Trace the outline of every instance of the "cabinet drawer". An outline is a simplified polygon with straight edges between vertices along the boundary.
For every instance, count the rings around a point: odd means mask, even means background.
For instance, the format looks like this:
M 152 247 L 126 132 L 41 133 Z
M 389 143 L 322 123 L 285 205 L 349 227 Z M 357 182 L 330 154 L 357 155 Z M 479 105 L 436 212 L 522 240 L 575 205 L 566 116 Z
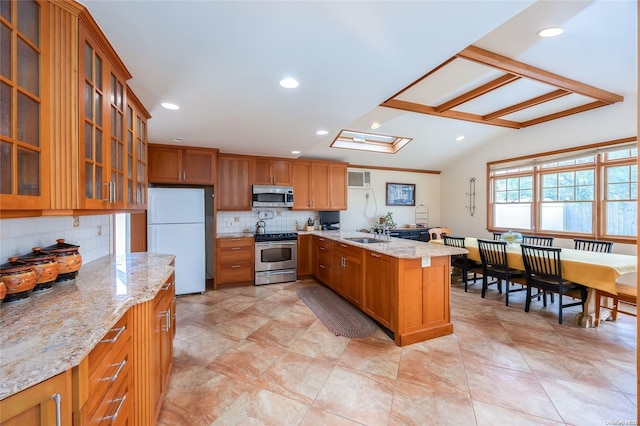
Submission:
M 230 247 L 228 248 L 220 248 L 218 251 L 218 261 L 221 266 L 248 263 L 252 263 L 254 260 L 254 255 L 253 251 L 251 247 Z
M 222 268 L 219 268 L 219 280 L 218 284 L 233 283 L 247 282 L 251 282 L 254 280 L 254 276 L 253 269 L 252 265 L 234 265 L 226 267 Z
M 320 237 L 319 238 L 318 236 L 316 240 L 318 248 L 323 247 L 326 249 L 331 249 L 332 243 L 332 241 L 328 239 Z
M 105 357 L 110 353 L 112 357 L 116 355 L 117 351 L 130 339 L 131 333 L 129 321 L 129 311 L 122 316 L 122 317 L 114 326 L 110 331 L 106 333 L 102 341 L 99 342 L 91 352 L 88 357 L 89 363 L 89 376 L 93 375 L 102 362 Z
M 88 400 L 82 410 L 82 417 L 89 422 L 84 424 L 97 424 L 108 420 L 103 418 L 114 414 L 119 404 L 115 399 L 121 397 L 120 394 L 125 394 L 130 382 L 129 377 L 129 372 L 131 368 L 129 345 L 123 345 L 118 353 L 114 355 L 112 361 L 110 355 L 104 358 L 104 361 L 96 371 L 95 375 L 90 376 L 89 385 L 90 395 Z
M 332 248 L 334 252 L 340 253 L 345 257 L 354 256 L 356 257 L 362 255 L 362 249 L 358 247 L 348 244 L 337 242 L 333 242 Z
M 128 424 L 132 405 L 131 401 L 133 396 L 130 391 L 131 383 L 129 379 L 130 367 L 126 367 L 122 372 L 122 379 L 113 384 L 92 415 L 85 424 L 92 425 L 104 424 L 115 425 L 124 425 Z
M 217 246 L 220 248 L 248 247 L 249 248 L 253 247 L 254 243 L 253 238 L 245 237 L 240 238 L 221 238 L 217 239 Z

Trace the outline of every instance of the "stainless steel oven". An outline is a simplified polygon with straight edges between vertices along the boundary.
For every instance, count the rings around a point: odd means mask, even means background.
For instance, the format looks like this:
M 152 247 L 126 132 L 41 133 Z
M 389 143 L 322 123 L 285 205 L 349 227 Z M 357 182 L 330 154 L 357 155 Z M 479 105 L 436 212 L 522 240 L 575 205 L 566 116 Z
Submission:
M 278 234 L 255 235 L 255 285 L 259 285 L 286 282 L 295 281 L 297 273 L 297 234 L 293 233 L 282 233 Z

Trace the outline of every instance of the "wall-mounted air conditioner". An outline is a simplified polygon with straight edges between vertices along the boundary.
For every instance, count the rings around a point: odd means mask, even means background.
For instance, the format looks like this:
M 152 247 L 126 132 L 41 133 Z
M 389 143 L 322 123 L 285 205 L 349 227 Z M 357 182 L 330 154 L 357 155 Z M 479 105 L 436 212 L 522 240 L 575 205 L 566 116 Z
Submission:
M 348 188 L 370 188 L 371 183 L 370 176 L 370 172 L 366 171 L 348 171 Z

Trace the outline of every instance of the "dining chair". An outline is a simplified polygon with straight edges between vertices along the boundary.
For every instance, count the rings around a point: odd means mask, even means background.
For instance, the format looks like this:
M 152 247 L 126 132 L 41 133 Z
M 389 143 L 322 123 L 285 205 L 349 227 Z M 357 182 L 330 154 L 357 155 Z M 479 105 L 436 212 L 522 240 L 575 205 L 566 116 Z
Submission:
M 637 312 L 625 309 L 621 309 L 621 304 L 625 304 L 637 306 L 637 272 L 631 272 L 620 275 L 616 281 L 616 295 L 604 291 L 596 289 L 595 296 L 595 317 L 594 326 L 597 327 L 600 321 L 600 314 L 601 308 L 611 309 L 611 318 L 616 321 L 618 312 L 633 316 L 637 316 Z M 605 305 L 601 305 L 601 301 L 602 297 L 612 298 L 613 302 L 611 306 Z
M 502 294 L 502 281 L 505 281 L 505 305 L 509 307 L 509 293 L 526 290 L 521 286 L 526 283 L 524 275 L 524 271 L 509 267 L 507 256 L 507 242 L 503 241 L 499 241 L 478 239 L 477 241 L 482 264 L 482 276 L 483 276 L 481 297 L 484 298 L 489 285 L 497 284 L 498 292 Z M 520 288 L 510 288 L 513 283 L 521 284 Z M 490 283 L 487 277 L 492 277 L 496 280 Z
M 563 320 L 562 312 L 564 308 L 574 306 L 583 306 L 586 301 L 587 293 L 587 287 L 567 280 L 562 277 L 561 256 L 561 248 L 545 247 L 535 245 L 521 244 L 522 255 L 526 273 L 527 291 L 525 306 L 525 312 L 529 312 L 530 304 L 532 299 L 542 296 L 543 302 L 543 306 L 546 307 L 546 293 L 557 293 L 559 301 L 559 323 L 562 324 Z M 576 302 L 563 303 L 563 297 L 567 296 L 575 298 L 579 291 L 580 301 Z M 535 294 L 532 294 L 533 287 L 539 291 Z
M 444 235 L 448 235 L 451 234 L 451 230 L 449 228 L 443 227 L 439 227 L 435 228 L 430 228 L 429 230 L 430 236 L 432 240 L 441 240 Z
M 501 240 L 502 233 L 498 232 L 493 232 L 493 240 L 497 240 L 497 241 Z
M 607 253 L 611 253 L 613 244 L 614 242 L 583 239 L 574 239 L 574 248 L 578 250 L 582 250 L 589 251 Z
M 554 245 L 553 244 L 554 237 L 533 236 L 529 235 L 522 235 L 522 243 L 524 244 L 542 246 L 550 247 Z
M 472 281 L 475 283 L 478 279 L 478 274 L 482 272 L 482 264 L 468 258 L 466 254 L 459 254 L 455 255 L 451 255 L 451 266 L 460 270 L 465 290 L 467 293 L 468 286 L 469 274 L 473 272 L 473 277 Z M 455 237 L 444 235 L 443 240 L 444 245 L 462 248 L 465 248 L 465 237 Z

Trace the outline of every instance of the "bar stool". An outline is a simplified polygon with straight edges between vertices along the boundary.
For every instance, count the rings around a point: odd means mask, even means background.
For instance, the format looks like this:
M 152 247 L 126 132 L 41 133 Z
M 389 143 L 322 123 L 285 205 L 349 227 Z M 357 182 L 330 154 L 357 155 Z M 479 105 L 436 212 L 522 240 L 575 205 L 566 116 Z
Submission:
M 594 325 L 597 327 L 599 325 L 601 308 L 610 309 L 613 320 L 616 320 L 618 312 L 633 316 L 637 316 L 636 312 L 620 309 L 620 302 L 632 305 L 637 307 L 637 272 L 630 272 L 620 275 L 616 280 L 616 295 L 600 290 L 596 290 L 595 297 L 596 308 Z M 605 297 L 613 299 L 613 306 L 605 306 L 601 305 L 601 297 Z

